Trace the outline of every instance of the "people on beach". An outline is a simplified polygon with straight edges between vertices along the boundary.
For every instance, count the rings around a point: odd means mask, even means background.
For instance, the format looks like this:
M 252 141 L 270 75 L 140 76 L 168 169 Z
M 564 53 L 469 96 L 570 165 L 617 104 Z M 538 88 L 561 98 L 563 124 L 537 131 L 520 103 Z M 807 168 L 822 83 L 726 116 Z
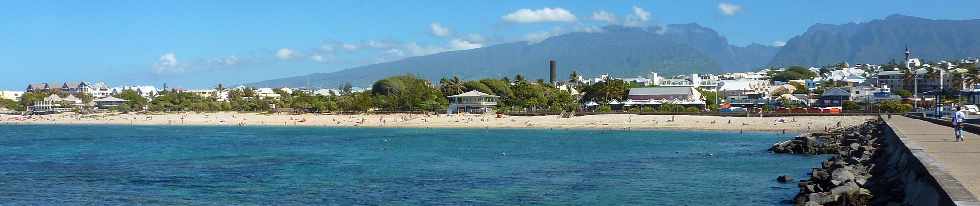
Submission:
M 960 142 L 965 140 L 963 137 L 962 132 L 963 128 L 963 124 L 965 117 L 965 113 L 961 110 L 962 108 L 958 106 L 956 108 L 956 112 L 954 113 L 952 122 L 954 130 L 955 141 Z

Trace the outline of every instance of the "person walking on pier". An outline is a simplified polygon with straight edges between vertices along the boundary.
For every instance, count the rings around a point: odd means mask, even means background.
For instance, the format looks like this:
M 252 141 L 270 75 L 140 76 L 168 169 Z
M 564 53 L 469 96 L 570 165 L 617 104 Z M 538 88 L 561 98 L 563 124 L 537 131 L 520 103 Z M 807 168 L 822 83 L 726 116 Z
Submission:
M 955 140 L 955 141 L 959 142 L 960 141 L 965 141 L 962 134 L 963 127 L 963 123 L 965 118 L 965 114 L 961 109 L 961 107 L 957 106 L 956 111 L 953 116 L 952 122 L 954 130 Z

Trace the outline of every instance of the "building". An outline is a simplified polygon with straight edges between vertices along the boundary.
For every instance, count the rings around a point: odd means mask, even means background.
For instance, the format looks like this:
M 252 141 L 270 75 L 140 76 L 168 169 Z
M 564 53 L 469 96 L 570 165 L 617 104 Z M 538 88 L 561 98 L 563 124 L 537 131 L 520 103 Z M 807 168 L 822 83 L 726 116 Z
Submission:
M 825 90 L 818 100 L 817 105 L 825 107 L 837 107 L 841 106 L 846 102 L 851 100 L 851 93 L 847 89 L 843 88 L 836 87 L 834 88 L 829 88 Z
M 88 94 L 89 92 L 89 84 L 83 81 L 81 82 L 67 82 L 63 83 L 61 87 L 61 91 L 66 92 L 69 94 L 73 95 L 84 94 Z
M 33 114 L 48 114 L 66 112 L 72 111 L 76 109 L 83 109 L 85 106 L 82 101 L 82 100 L 72 95 L 69 95 L 64 98 L 62 98 L 55 94 L 51 94 L 50 96 L 46 97 L 42 100 L 33 102 L 31 106 L 28 107 L 28 111 Z
M 278 99 L 280 96 L 280 94 L 276 93 L 275 94 L 275 90 L 271 88 L 259 88 L 254 90 L 257 97 L 262 98 L 267 98 Z
M 97 82 L 92 84 L 88 85 L 88 94 L 95 98 L 103 98 L 111 96 L 112 92 L 112 91 L 108 86 L 108 85 L 103 82 Z
M 49 85 L 48 83 L 36 83 L 34 84 L 29 84 L 25 90 L 27 92 L 47 92 L 51 90 L 52 89 Z
M 15 101 L 19 101 L 24 92 L 16 91 L 0 91 L 0 99 L 6 99 Z
M 649 105 L 656 107 L 658 107 L 664 104 L 671 104 L 689 106 L 696 106 L 704 109 L 705 103 L 702 94 L 693 87 L 653 87 L 649 88 L 631 88 L 628 94 L 627 100 L 623 102 L 615 102 L 627 107 Z
M 129 101 L 127 100 L 121 99 L 109 96 L 110 97 L 106 97 L 94 100 L 96 107 L 102 109 L 108 109 L 119 106 Z
M 740 79 L 738 80 L 722 80 L 718 89 L 719 95 L 724 98 L 724 102 L 728 103 L 734 106 L 745 107 L 761 107 L 768 103 L 769 92 L 772 90 L 769 81 L 754 79 Z
M 117 95 L 126 90 L 132 90 L 134 91 L 141 96 L 149 100 L 153 99 L 153 98 L 159 94 L 160 90 L 159 90 L 153 86 L 124 86 L 122 87 L 116 87 L 111 89 L 111 94 L 113 95 Z
M 448 96 L 449 101 L 449 105 L 447 109 L 447 114 L 464 113 L 492 113 L 498 101 L 499 97 L 494 95 L 491 95 L 474 90 L 456 95 Z
M 229 100 L 228 99 L 228 91 L 219 91 L 215 89 L 201 89 L 197 90 L 188 90 L 183 92 L 190 93 L 191 93 L 203 98 L 212 98 L 217 101 L 221 102 Z
M 717 76 L 708 74 L 708 75 L 691 74 L 690 76 L 682 75 L 675 76 L 671 78 L 665 78 L 654 72 L 651 72 L 649 76 L 649 83 L 645 85 L 650 86 L 679 87 L 691 87 L 705 89 L 710 90 L 714 90 L 718 85 L 721 79 Z

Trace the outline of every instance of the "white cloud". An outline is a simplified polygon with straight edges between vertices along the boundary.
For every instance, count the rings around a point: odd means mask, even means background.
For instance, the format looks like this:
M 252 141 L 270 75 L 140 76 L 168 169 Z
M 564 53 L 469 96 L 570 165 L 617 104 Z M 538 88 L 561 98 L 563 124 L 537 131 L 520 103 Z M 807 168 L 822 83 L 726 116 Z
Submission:
M 180 73 L 184 71 L 184 69 L 179 63 L 174 52 L 169 52 L 164 54 L 158 58 L 158 60 L 153 66 L 153 71 L 158 74 L 165 73 Z
M 479 34 L 469 34 L 462 38 L 464 39 L 464 40 L 477 43 L 483 43 L 487 41 L 487 39 L 483 36 Z
M 501 17 L 504 21 L 516 23 L 527 23 L 550 22 L 574 22 L 578 18 L 569 11 L 562 8 L 544 8 L 536 10 L 526 9 L 521 9 Z
M 405 56 L 405 52 L 400 49 L 397 49 L 393 48 L 385 51 L 386 54 L 391 55 L 398 57 L 403 57 Z
M 226 66 L 237 65 L 240 63 L 240 59 L 236 56 L 230 56 L 226 57 L 216 58 L 206 61 L 209 65 L 213 65 Z
M 369 47 L 374 48 L 379 48 L 379 49 L 383 48 L 387 48 L 391 47 L 390 43 L 386 42 L 371 40 L 370 40 L 365 44 Z
M 408 51 L 408 55 L 415 56 L 419 56 L 432 54 L 442 52 L 447 50 L 444 48 L 439 47 L 435 46 L 421 46 L 414 42 L 410 42 L 412 43 L 407 43 L 401 46 L 403 49 Z
M 742 7 L 739 5 L 723 2 L 718 4 L 718 8 L 722 13 L 723 14 L 727 16 L 732 16 L 741 11 Z
M 651 13 L 642 8 L 635 6 L 633 8 L 634 15 L 641 21 L 645 21 L 644 22 L 649 20 Z
M 624 25 L 629 26 L 636 27 L 645 25 L 650 19 L 652 14 L 648 11 L 640 7 L 634 6 L 632 9 L 633 13 L 627 16 L 625 20 Z
M 458 39 L 452 39 L 450 42 L 450 47 L 455 50 L 465 50 L 478 48 L 483 47 L 483 45 L 478 43 L 471 42 L 466 40 Z
M 786 45 L 786 42 L 782 41 L 775 41 L 771 44 L 774 46 L 778 47 L 782 47 Z
M 535 32 L 526 34 L 524 39 L 530 44 L 533 44 L 538 43 L 547 39 L 551 37 L 559 35 L 565 32 L 564 31 L 561 27 L 554 27 L 552 30 L 548 31 Z
M 449 28 L 445 27 L 438 23 L 431 23 L 430 26 L 430 30 L 433 35 L 440 37 L 444 37 L 449 36 L 451 32 Z
M 593 20 L 605 22 L 610 24 L 614 24 L 617 22 L 617 18 L 614 14 L 607 11 L 601 10 L 599 11 L 593 12 L 592 17 L 591 17 Z
M 346 50 L 351 51 L 353 51 L 359 49 L 359 46 L 355 44 L 347 43 L 345 43 L 340 46 Z
M 314 54 L 310 56 L 310 59 L 316 62 L 322 62 L 324 61 L 324 57 L 322 55 L 318 54 Z
M 293 50 L 286 48 L 282 48 L 278 50 L 275 55 L 276 57 L 282 60 L 286 60 L 294 58 L 296 56 L 296 52 L 293 51 Z

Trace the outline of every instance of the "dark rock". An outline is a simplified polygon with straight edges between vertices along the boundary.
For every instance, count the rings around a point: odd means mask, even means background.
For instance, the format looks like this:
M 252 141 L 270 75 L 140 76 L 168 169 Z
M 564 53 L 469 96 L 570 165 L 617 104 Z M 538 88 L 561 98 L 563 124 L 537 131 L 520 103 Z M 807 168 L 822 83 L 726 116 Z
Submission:
M 777 177 L 777 181 L 781 183 L 784 183 L 789 182 L 793 180 L 792 177 L 791 177 L 787 175 L 784 175 Z

